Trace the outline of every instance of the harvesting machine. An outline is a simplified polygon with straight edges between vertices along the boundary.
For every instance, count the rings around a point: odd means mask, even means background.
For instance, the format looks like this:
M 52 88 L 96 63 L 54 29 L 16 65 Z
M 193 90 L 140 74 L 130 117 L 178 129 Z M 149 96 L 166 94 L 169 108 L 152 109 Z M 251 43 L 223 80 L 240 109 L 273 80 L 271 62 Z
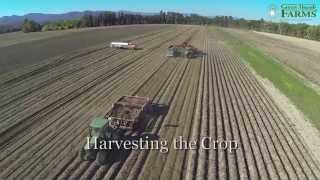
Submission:
M 144 119 L 147 113 L 150 113 L 151 109 L 151 103 L 148 97 L 128 96 L 122 96 L 117 102 L 113 104 L 112 109 L 108 112 L 104 118 L 97 118 L 93 119 L 89 126 L 89 134 L 91 134 L 87 138 L 86 144 L 81 148 L 80 153 L 82 160 L 93 160 L 97 159 L 99 165 L 105 164 L 108 154 L 118 150 L 117 148 L 112 148 L 108 150 L 102 150 L 97 147 L 97 142 L 106 141 L 113 141 L 126 140 L 131 137 L 124 135 L 129 131 L 133 131 L 139 129 L 141 121 Z
M 171 45 L 168 47 L 166 56 L 169 57 L 181 57 L 188 58 L 188 59 L 197 57 L 199 53 L 198 49 L 189 44 L 187 43 L 189 42 L 183 42 L 182 44 L 176 45 Z

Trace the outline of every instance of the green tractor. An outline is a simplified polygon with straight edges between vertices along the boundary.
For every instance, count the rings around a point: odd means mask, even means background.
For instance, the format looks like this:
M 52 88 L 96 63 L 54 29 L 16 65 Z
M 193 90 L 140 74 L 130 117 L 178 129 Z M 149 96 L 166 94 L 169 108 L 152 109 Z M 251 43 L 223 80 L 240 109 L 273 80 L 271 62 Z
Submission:
M 144 117 L 144 116 L 150 108 L 150 104 L 149 98 L 134 96 L 122 96 L 117 102 L 113 104 L 112 109 L 107 114 L 104 118 L 95 118 L 89 125 L 89 138 L 88 136 L 85 145 L 81 149 L 79 153 L 82 160 L 88 161 L 92 161 L 96 160 L 99 165 L 105 164 L 109 154 L 113 152 L 119 150 L 115 147 L 112 147 L 106 150 L 99 147 L 100 142 L 116 141 L 129 139 L 125 135 L 126 132 L 136 130 L 139 126 L 139 124 Z
M 108 154 L 115 150 L 115 148 L 113 148 L 109 150 L 103 150 L 99 149 L 99 142 L 104 141 L 117 140 L 121 140 L 123 137 L 124 131 L 123 129 L 111 127 L 109 124 L 111 120 L 111 119 L 100 118 L 96 118 L 90 123 L 89 128 L 89 137 L 87 137 L 87 141 L 84 146 L 80 151 L 80 155 L 83 160 L 94 161 L 96 158 L 99 165 L 105 164 L 106 160 Z

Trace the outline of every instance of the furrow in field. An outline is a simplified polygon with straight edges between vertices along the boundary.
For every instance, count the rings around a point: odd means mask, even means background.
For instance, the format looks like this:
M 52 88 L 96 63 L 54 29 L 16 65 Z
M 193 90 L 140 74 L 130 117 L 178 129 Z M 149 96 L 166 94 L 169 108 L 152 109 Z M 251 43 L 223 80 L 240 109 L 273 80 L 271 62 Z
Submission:
M 223 63 L 224 66 L 220 68 L 225 70 L 227 75 L 231 76 L 228 82 L 232 82 L 235 84 L 234 88 L 240 99 L 247 104 L 246 112 L 247 111 L 251 112 L 253 116 L 251 123 L 249 123 L 254 129 L 255 133 L 260 140 L 260 148 L 262 148 L 266 151 L 263 156 L 267 164 L 266 168 L 268 176 L 263 176 L 275 179 L 280 177 L 289 179 L 296 178 L 316 177 L 314 171 L 315 165 L 309 161 L 304 161 L 304 158 L 307 158 L 308 153 L 299 151 L 299 149 L 305 146 L 301 146 L 298 148 L 290 148 L 293 143 L 287 143 L 288 140 L 292 142 L 293 140 L 288 137 L 285 140 L 282 136 L 283 129 L 277 128 L 279 121 L 283 123 L 283 120 L 277 116 L 277 112 L 269 106 L 263 98 L 269 98 L 267 94 L 261 95 L 264 91 L 256 81 L 253 76 L 240 61 L 239 59 L 233 56 L 231 52 L 225 50 L 220 43 L 219 51 L 223 52 L 223 59 L 228 63 Z M 292 128 L 289 133 L 295 134 Z M 288 130 L 288 126 L 283 126 L 284 129 Z M 250 80 L 256 83 L 250 82 Z
M 100 168 L 104 170 L 102 171 L 106 171 L 106 169 L 105 168 Z
M 313 161 L 307 149 L 303 144 L 293 128 L 291 128 L 288 122 L 290 120 L 285 119 L 284 115 L 280 113 L 275 104 L 273 104 L 265 91 L 257 82 L 252 76 L 248 76 L 248 71 L 243 64 L 238 64 L 239 70 L 237 71 L 242 72 L 243 81 L 247 82 L 251 86 L 248 86 L 252 91 L 256 98 L 256 102 L 259 102 L 260 105 L 262 105 L 265 114 L 269 117 L 263 122 L 268 122 L 268 127 L 274 132 L 271 134 L 275 134 L 278 142 L 276 146 L 278 148 L 282 148 L 278 152 L 284 151 L 286 156 L 280 156 L 283 161 L 289 161 L 289 162 L 290 166 L 285 165 L 286 169 L 291 167 L 295 170 L 291 170 L 290 176 L 294 175 L 294 173 L 299 176 L 307 175 L 309 177 L 316 176 L 316 173 L 319 173 L 319 168 L 316 162 Z
M 152 69 L 152 67 L 149 67 L 149 69 Z M 147 68 L 146 66 L 145 68 Z M 154 64 L 153 63 L 153 65 L 154 65 Z
M 13 104 L 11 109 L 10 107 L 12 106 L 7 106 L 4 110 L 3 108 L 3 113 L 1 113 L 1 119 L 2 119 L 6 120 L 3 123 L 7 121 L 11 121 L 11 124 L 14 118 L 19 119 L 24 118 L 20 115 L 26 116 L 25 111 L 29 112 L 29 114 L 42 107 L 39 107 L 35 106 L 41 103 L 39 102 L 44 102 L 47 104 L 51 102 L 49 97 L 52 97 L 52 94 L 58 94 L 54 96 L 56 100 L 56 96 L 61 97 L 65 94 L 69 92 L 64 87 L 63 90 L 55 88 L 63 86 L 61 85 L 73 87 L 77 87 L 86 82 L 85 78 L 86 79 L 91 80 L 90 78 L 95 74 L 98 69 L 101 69 L 101 65 L 103 67 L 105 63 L 109 63 L 104 60 L 106 58 L 103 58 L 104 61 L 99 60 L 101 64 L 97 64 L 92 68 L 87 68 L 85 72 L 80 71 L 71 76 L 64 78 L 66 80 L 61 80 L 56 83 L 54 83 L 47 87 L 42 91 L 40 92 L 41 94 L 35 97 L 30 96 L 32 97 L 25 99 L 27 100 L 26 102 L 20 101 L 20 105 Z M 150 47 L 140 53 L 138 52 L 132 52 L 138 56 L 149 51 L 150 50 L 154 49 L 154 45 L 150 45 Z M 116 60 L 116 59 L 120 58 L 121 59 L 125 57 L 121 56 L 119 57 L 115 57 L 111 58 Z M 133 54 L 128 51 L 127 55 L 130 55 Z M 32 111 L 27 111 L 27 109 L 29 109 L 32 108 Z M 13 114 L 17 115 L 12 117 L 12 113 Z M 43 92 L 47 92 L 44 95 Z M 31 99 L 33 101 L 31 101 L 27 99 Z M 5 124 L 4 127 L 6 127 Z M 44 106 L 46 105 L 41 105 Z
M 120 69 L 116 67 L 121 67 L 119 66 L 125 67 L 131 60 L 131 62 L 135 60 L 133 59 L 137 59 L 142 56 L 140 54 L 139 56 L 135 56 L 131 57 L 129 56 L 125 58 L 119 60 L 116 58 L 112 58 L 116 60 L 114 60 L 114 65 L 111 64 L 107 62 L 103 62 L 106 63 L 108 63 L 107 64 L 100 66 L 96 67 L 99 68 L 101 68 L 99 69 L 106 67 L 115 68 L 113 69 L 107 69 L 104 71 L 109 71 L 107 72 L 111 74 L 109 76 L 113 75 L 112 74 L 112 72 L 116 72 Z M 35 118 L 41 118 L 41 114 L 41 113 L 46 114 L 46 111 L 42 112 L 40 112 L 40 116 L 39 113 L 35 115 Z M 72 93 L 71 92 L 70 96 L 73 97 L 75 96 L 77 91 L 76 91 Z M 10 133 L 6 133 L 5 135 L 6 136 L 1 138 L 4 139 L 9 139 L 5 137 L 10 135 Z M 53 107 L 56 107 L 53 105 L 52 105 L 48 107 L 49 109 L 48 111 L 52 110 Z M 25 123 L 22 123 L 24 124 L 31 123 L 36 120 L 32 120 L 31 122 L 25 121 Z M 61 105 L 60 101 L 55 102 L 58 103 L 56 106 L 60 105 Z M 93 72 L 97 73 L 94 69 L 90 71 Z M 63 99 L 61 99 L 62 103 L 66 101 Z M 19 125 L 17 126 L 22 126 L 22 124 L 17 124 Z M 16 128 L 14 129 L 16 132 L 18 128 Z M 54 98 L 56 97 L 51 95 L 53 99 Z M 59 86 L 54 86 L 57 87 L 61 87 L 61 85 Z M 81 91 L 78 93 L 82 93 L 82 91 Z M 99 74 L 98 77 L 100 78 Z M 78 86 L 77 84 L 74 85 Z M 39 115 L 40 117 L 38 117 Z M 22 127 L 20 128 L 21 129 Z
M 150 79 L 150 81 L 146 83 L 146 86 L 153 85 L 154 81 L 153 80 L 167 76 L 167 79 L 157 92 L 157 96 L 151 95 L 148 96 L 153 96 L 153 103 L 161 105 L 165 107 L 170 106 L 169 102 L 171 101 L 164 99 L 172 98 L 172 95 L 170 96 L 167 94 L 172 92 L 169 88 L 173 89 L 172 84 L 176 83 L 177 78 L 179 74 L 183 69 L 183 66 L 175 61 L 171 62 L 176 64 L 176 66 L 171 72 L 164 76 L 155 77 L 155 79 Z M 135 152 L 131 152 L 127 160 L 125 161 L 116 178 L 119 179 L 123 179 L 127 178 L 129 179 L 133 177 L 137 177 L 137 176 L 146 157 L 146 151 L 133 151 Z M 150 118 L 150 123 L 148 124 L 147 129 L 148 132 L 152 131 L 153 128 L 158 126 L 158 125 L 162 120 L 164 116 L 164 114 L 159 114 L 158 116 L 151 119 Z M 162 71 L 162 73 L 165 73 L 169 71 L 167 71 Z M 138 93 L 140 95 L 144 95 L 139 92 Z
M 150 69 L 152 69 L 151 67 Z
M 36 179 L 83 180 L 92 179 L 96 180 L 123 179 L 133 180 L 140 179 L 188 179 L 316 179 L 320 177 L 319 164 L 312 158 L 312 154 L 281 111 L 245 65 L 217 38 L 215 33 L 203 26 L 172 26 L 146 34 L 127 38 L 144 47 L 138 51 L 125 51 L 108 49 L 106 43 L 46 60 L 21 72 L 15 71 L 2 76 L 0 88 L 1 95 L 0 112 L 0 153 L 0 179 Z M 124 95 L 148 96 L 156 107 L 154 114 L 143 121 L 142 129 L 146 132 L 159 135 L 159 140 L 167 141 L 168 153 L 162 153 L 157 150 L 136 150 L 115 152 L 108 157 L 107 164 L 99 166 L 96 161 L 82 161 L 78 154 L 88 133 L 88 124 L 93 117 L 104 116 L 118 98 Z M 189 41 L 205 53 L 204 57 L 191 59 L 165 57 L 166 48 L 171 44 L 176 44 L 185 41 Z M 194 140 L 199 141 L 195 149 L 174 150 L 173 140 L 179 136 L 188 141 Z M 230 151 L 219 144 L 224 141 L 236 141 L 239 149 Z M 200 147 L 201 140 L 208 137 L 219 142 L 214 146 L 212 140 L 205 143 L 210 149 Z M 141 135 L 139 130 L 127 132 L 128 135 Z
M 107 48 L 107 44 L 106 47 L 86 55 L 76 57 L 69 60 L 65 63 L 58 66 L 50 66 L 50 69 L 39 74 L 26 78 L 20 83 L 15 83 L 11 86 L 5 86 L 5 88 L 1 88 L 1 91 L 6 92 L 5 96 L 2 98 L 1 103 L 6 103 L 4 98 L 8 99 L 12 101 L 21 97 L 37 90 L 60 79 L 73 73 L 81 70 L 90 66 L 96 65 L 94 64 L 104 59 L 120 53 L 125 54 L 131 51 L 122 51 L 120 50 Z M 158 37 L 163 35 L 168 34 L 168 35 L 174 31 L 170 30 L 163 31 L 157 33 L 153 33 L 148 36 L 135 40 L 135 43 L 139 44 L 141 48 L 146 42 L 151 41 Z M 9 91 L 14 88 L 15 91 Z M 50 75 L 49 77 L 48 74 L 49 70 Z

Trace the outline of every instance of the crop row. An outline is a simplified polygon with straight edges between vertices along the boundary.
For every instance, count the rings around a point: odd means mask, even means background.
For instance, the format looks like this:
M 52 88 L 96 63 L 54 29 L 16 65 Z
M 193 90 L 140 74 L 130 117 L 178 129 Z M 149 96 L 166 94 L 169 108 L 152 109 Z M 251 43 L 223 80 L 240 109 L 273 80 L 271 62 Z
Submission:
M 27 72 L 9 76 L 0 88 L 8 94 L 2 103 L 0 130 L 1 136 L 0 173 L 2 178 L 56 179 L 63 180 L 70 179 L 93 180 L 122 179 L 218 179 L 318 179 L 320 175 L 319 165 L 287 119 L 241 60 L 225 47 L 208 28 L 199 26 L 179 26 L 168 28 L 142 36 L 135 37 L 134 41 L 143 46 L 142 51 L 128 51 L 112 50 L 103 45 L 79 52 L 72 55 L 67 55 L 61 64 L 51 60 L 38 66 L 46 68 L 34 73 L 34 67 L 30 68 L 31 77 Z M 97 162 L 82 161 L 77 154 L 88 132 L 88 124 L 93 117 L 104 116 L 111 106 L 121 95 L 149 96 L 153 103 L 165 107 L 166 111 L 152 116 L 144 122 L 144 130 L 158 135 L 160 140 L 167 141 L 168 153 L 162 153 L 157 150 L 147 150 L 121 151 L 110 157 L 106 165 L 98 166 Z M 223 149 L 203 149 L 198 142 L 195 149 L 174 150 L 173 140 L 180 136 L 189 141 L 200 141 L 204 138 L 208 137 L 221 142 L 231 140 L 237 143 L 238 149 L 230 151 Z M 195 46 L 204 52 L 205 56 L 193 59 L 176 58 L 170 59 L 165 57 L 165 51 L 169 44 L 180 43 L 188 39 Z M 138 135 L 138 131 L 131 131 L 127 134 Z M 29 83 L 33 84 L 30 89 L 25 86 Z M 46 76 L 48 72 L 52 73 L 51 77 Z M 50 69 L 49 62 L 54 62 Z

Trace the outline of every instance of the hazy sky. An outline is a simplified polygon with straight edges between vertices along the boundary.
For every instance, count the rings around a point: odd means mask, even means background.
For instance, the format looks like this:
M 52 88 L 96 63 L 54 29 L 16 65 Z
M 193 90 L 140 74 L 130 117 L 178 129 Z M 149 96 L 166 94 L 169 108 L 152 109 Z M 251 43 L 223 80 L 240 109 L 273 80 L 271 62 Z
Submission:
M 241 0 L 49 0 L 0 0 L 0 16 L 17 15 L 23 15 L 29 13 L 59 13 L 72 11 L 95 10 L 111 10 L 115 11 L 120 10 L 124 10 L 144 12 L 157 12 L 161 10 L 174 11 L 186 13 L 196 13 L 209 16 L 222 15 L 230 15 L 236 17 L 243 17 L 249 19 L 258 19 L 262 18 L 276 21 L 276 18 L 272 19 L 268 16 L 268 10 L 271 5 L 275 5 L 279 7 L 283 3 L 316 3 L 318 8 L 320 8 L 320 0 Z M 318 11 L 318 16 L 309 22 L 313 24 L 320 22 L 320 14 Z

